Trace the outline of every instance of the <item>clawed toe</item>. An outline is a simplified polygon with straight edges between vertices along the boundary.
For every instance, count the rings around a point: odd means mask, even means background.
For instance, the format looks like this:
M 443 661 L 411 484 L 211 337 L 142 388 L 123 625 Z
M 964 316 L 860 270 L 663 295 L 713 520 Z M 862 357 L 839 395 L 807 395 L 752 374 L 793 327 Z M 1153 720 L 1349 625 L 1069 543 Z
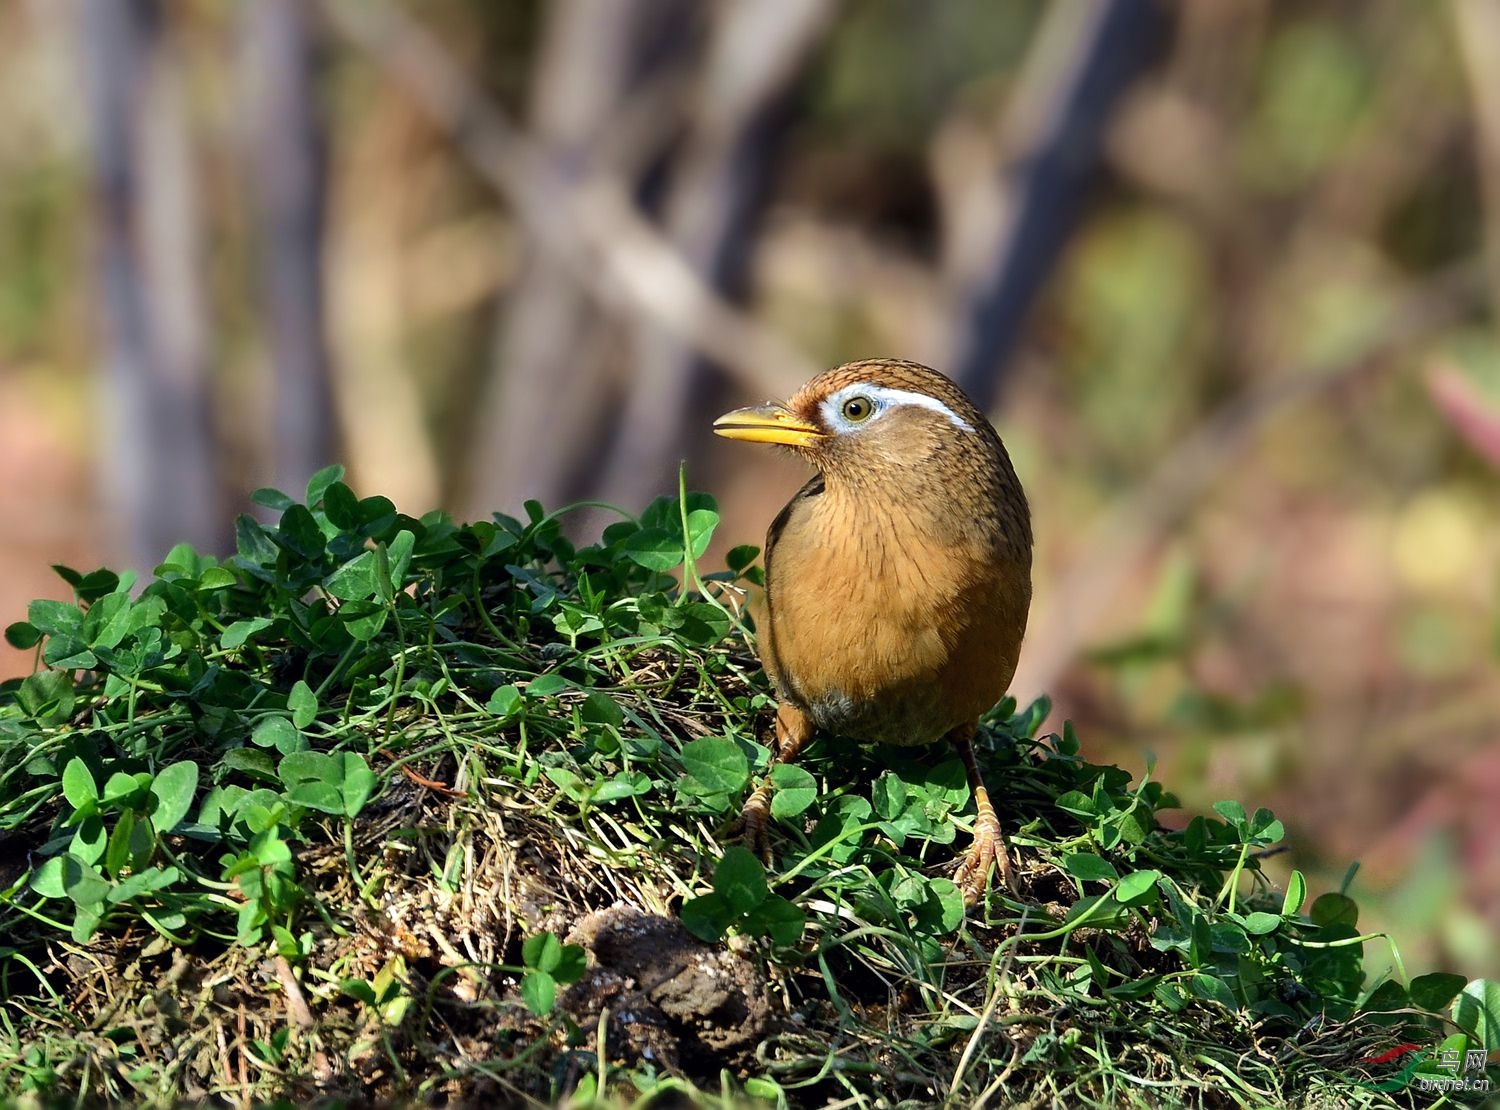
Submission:
M 736 840 L 769 867 L 773 863 L 770 845 L 769 830 L 771 787 L 768 781 L 759 786 L 745 803 L 738 818 L 725 829 L 725 840 Z
M 1002 831 L 993 814 L 982 814 L 975 824 L 974 842 L 955 873 L 954 880 L 963 894 L 966 904 L 973 906 L 983 897 L 992 865 L 997 873 L 998 885 L 1005 888 L 1013 887 L 1012 872 Z
M 979 768 L 972 744 L 975 726 L 971 724 L 951 730 L 949 737 L 965 766 L 966 775 L 975 800 L 976 814 L 973 845 L 955 873 L 955 882 L 962 890 L 966 903 L 971 906 L 980 901 L 985 892 L 989 875 L 993 865 L 1001 887 L 1012 888 L 1012 874 L 1002 830 Z

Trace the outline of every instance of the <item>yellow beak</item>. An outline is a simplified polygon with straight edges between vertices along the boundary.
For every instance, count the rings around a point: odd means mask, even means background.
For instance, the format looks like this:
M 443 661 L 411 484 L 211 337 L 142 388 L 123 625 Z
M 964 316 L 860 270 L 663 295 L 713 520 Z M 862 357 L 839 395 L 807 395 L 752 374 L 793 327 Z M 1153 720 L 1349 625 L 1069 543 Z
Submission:
M 810 447 L 825 437 L 825 433 L 818 427 L 799 418 L 780 404 L 768 404 L 735 410 L 716 419 L 713 425 L 714 433 L 727 438 L 751 442 L 776 444 L 794 447 Z

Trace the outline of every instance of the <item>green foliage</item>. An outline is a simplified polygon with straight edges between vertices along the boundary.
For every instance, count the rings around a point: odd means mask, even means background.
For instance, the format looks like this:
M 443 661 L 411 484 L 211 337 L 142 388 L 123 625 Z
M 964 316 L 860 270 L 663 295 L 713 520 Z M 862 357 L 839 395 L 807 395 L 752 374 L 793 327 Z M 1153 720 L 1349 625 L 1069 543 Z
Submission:
M 382 497 L 356 498 L 335 466 L 313 477 L 303 505 L 274 489 L 257 491 L 256 503 L 281 515 L 275 526 L 240 517 L 235 556 L 222 561 L 180 544 L 136 597 L 130 576 L 56 568 L 75 593 L 75 602 L 38 601 L 4 634 L 12 645 L 38 652 L 39 672 L 0 687 L 0 830 L 26 827 L 51 814 L 33 872 L 0 903 L 65 928 L 79 942 L 138 920 L 179 943 L 203 931 L 251 945 L 268 936 L 284 955 L 300 951 L 294 922 L 305 898 L 298 881 L 297 846 L 319 838 L 323 820 L 352 821 L 382 789 L 369 755 L 395 740 L 401 712 L 481 697 L 487 726 L 497 729 L 552 715 L 575 692 L 587 691 L 573 710 L 589 750 L 543 755 L 540 769 L 568 798 L 582 805 L 608 804 L 646 794 L 660 782 L 627 763 L 656 752 L 654 743 L 622 739 L 623 711 L 607 693 L 587 689 L 605 669 L 653 645 L 700 647 L 722 640 L 731 620 L 720 605 L 679 593 L 669 573 L 702 556 L 718 518 L 710 498 L 661 499 L 640 518 L 611 525 L 602 545 L 578 550 L 563 537 L 556 518 L 532 504 L 526 523 L 506 517 L 459 528 L 439 512 L 413 520 Z M 536 639 L 546 641 L 546 658 L 522 658 Z M 460 637 L 469 627 L 487 630 L 486 644 Z
M 64 767 L 61 778 L 63 797 L 72 812 L 65 812 L 59 828 L 74 830 L 63 846 L 66 850 L 45 860 L 32 877 L 32 889 L 48 898 L 72 901 L 72 934 L 74 941 L 88 941 L 114 906 L 132 905 L 152 927 L 169 936 L 186 924 L 188 918 L 172 896 L 183 875 L 176 865 L 161 866 L 160 860 L 171 856 L 160 839 L 180 827 L 191 808 L 198 781 L 198 766 L 185 760 L 165 766 L 157 774 L 113 772 L 100 790 L 87 760 L 75 755 Z M 142 899 L 156 905 L 154 914 L 141 905 Z
M 685 775 L 678 783 L 678 793 L 685 803 L 697 803 L 712 813 L 725 813 L 737 804 L 750 776 L 750 764 L 745 752 L 733 741 L 727 738 L 705 737 L 691 741 L 682 748 L 681 757 Z
M 339 988 L 342 993 L 359 1002 L 375 1014 L 383 1025 L 399 1026 L 408 1013 L 413 1000 L 407 986 L 408 974 L 405 960 L 399 956 L 388 961 L 368 980 L 347 978 L 340 981 Z
M 526 970 L 520 982 L 521 995 L 527 1007 L 537 1016 L 547 1016 L 554 1007 L 558 986 L 575 983 L 582 977 L 586 968 L 586 951 L 577 944 L 563 944 L 550 932 L 545 931 L 527 938 L 522 947 L 522 957 Z
M 237 554 L 221 561 L 179 546 L 138 594 L 128 577 L 60 569 L 76 601 L 35 603 L 6 637 L 38 654 L 38 673 L 0 687 L 0 829 L 34 842 L 30 868 L 0 894 L 5 967 L 35 969 L 27 947 L 65 934 L 78 944 L 152 930 L 161 946 L 230 941 L 280 958 L 381 1030 L 428 1020 L 434 999 L 422 972 L 401 949 L 356 967 L 317 965 L 320 945 L 381 905 L 382 848 L 427 834 L 379 825 L 381 809 L 457 766 L 468 789 L 581 841 L 585 871 L 637 877 L 699 939 L 755 952 L 876 1060 L 897 1050 L 890 1030 L 862 1024 L 861 981 L 899 984 L 915 1016 L 898 1040 L 908 1069 L 941 1068 L 976 1031 L 975 1016 L 1008 990 L 1068 1019 L 1029 1047 L 1030 1067 L 1081 1068 L 1106 1085 L 1121 1038 L 1144 1022 L 1180 1031 L 1252 1022 L 1261 1036 L 1292 1036 L 1315 1021 L 1435 1038 L 1440 1014 L 1466 1043 L 1493 1047 L 1500 1024 L 1495 985 L 1444 974 L 1366 985 L 1358 907 L 1345 889 L 1311 898 L 1301 873 L 1276 891 L 1260 868 L 1285 831 L 1273 814 L 1227 801 L 1185 821 L 1160 783 L 1083 759 L 1074 731 L 1041 735 L 1049 705 L 1004 702 L 982 723 L 977 756 L 1001 794 L 1022 883 L 969 913 L 948 874 L 973 802 L 962 762 L 944 752 L 876 748 L 819 736 L 796 764 L 773 766 L 753 730 L 771 697 L 723 599 L 756 576 L 753 550 L 736 549 L 725 572 L 698 571 L 718 515 L 708 497 L 683 493 L 608 527 L 597 544 L 576 546 L 542 507 L 461 527 L 438 512 L 413 520 L 379 497 L 357 498 L 331 469 L 312 481 L 304 504 L 271 490 L 256 496 L 280 521 L 239 520 Z M 582 1053 L 587 1042 L 559 988 L 582 980 L 586 953 L 549 932 L 554 906 L 506 905 L 523 927 L 520 965 L 494 964 L 532 1019 Z M 768 776 L 779 867 L 712 839 Z M 815 1054 L 751 1079 L 742 1091 L 777 1104 L 829 1063 Z M 290 1068 L 297 1041 L 280 1018 L 253 1038 L 263 1059 Z M 13 1064 L 45 1091 L 58 1055 L 31 1057 L 18 1041 Z M 1229 1067 L 1249 1050 L 1199 1042 L 1194 1053 Z M 627 1075 L 636 1090 L 684 1090 L 637 1068 Z M 432 880 L 456 894 L 451 853 Z M 600 1063 L 589 1079 L 601 1097 L 611 1069 Z M 1261 1090 L 1281 1090 L 1282 1075 L 1267 1069 Z M 348 882 L 331 904 L 329 870 Z M 1091 1045 L 1080 1029 L 1114 1030 Z
M 1452 1018 L 1476 1043 L 1492 1053 L 1500 1049 L 1500 982 L 1489 980 L 1474 980 L 1465 985 L 1452 1002 Z M 1430 1004 L 1445 991 L 1455 977 L 1443 975 L 1441 984 L 1433 994 L 1419 1000 L 1416 984 L 1432 977 L 1424 976 L 1412 983 L 1412 1004 L 1431 1009 L 1436 1008 Z
M 781 946 L 795 945 L 800 938 L 806 919 L 805 913 L 788 899 L 770 892 L 765 871 L 760 861 L 743 847 L 733 846 L 726 850 L 715 870 L 712 892 L 687 900 L 680 911 L 683 923 L 696 937 L 716 943 L 732 930 L 748 936 L 762 936 Z

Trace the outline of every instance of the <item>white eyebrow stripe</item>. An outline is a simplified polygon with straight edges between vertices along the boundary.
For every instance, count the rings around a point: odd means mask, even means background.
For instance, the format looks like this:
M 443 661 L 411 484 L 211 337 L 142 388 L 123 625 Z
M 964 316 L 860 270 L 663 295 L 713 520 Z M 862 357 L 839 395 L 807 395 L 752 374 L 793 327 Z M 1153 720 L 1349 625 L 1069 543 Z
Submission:
M 947 417 L 955 426 L 964 431 L 973 433 L 975 428 L 937 398 L 922 393 L 872 385 L 857 388 L 854 392 L 863 393 L 886 406 L 913 405 L 926 408 Z

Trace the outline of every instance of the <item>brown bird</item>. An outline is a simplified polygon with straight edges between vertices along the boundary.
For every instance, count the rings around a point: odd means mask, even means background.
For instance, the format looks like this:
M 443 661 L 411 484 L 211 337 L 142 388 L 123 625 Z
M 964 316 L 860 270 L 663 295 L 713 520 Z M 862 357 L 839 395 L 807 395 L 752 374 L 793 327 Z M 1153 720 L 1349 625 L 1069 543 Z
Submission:
M 1008 886 L 1011 878 L 1000 826 L 971 747 L 979 717 L 1004 695 L 1015 670 L 1029 610 L 1032 537 L 1028 504 L 1001 439 L 973 402 L 943 374 L 913 362 L 879 359 L 847 364 L 815 376 L 786 402 L 736 410 L 715 420 L 714 431 L 727 438 L 786 446 L 818 470 L 771 523 L 765 546 L 765 595 L 757 619 L 761 660 L 778 696 L 773 762 L 792 761 L 817 728 L 871 742 L 915 747 L 947 738 L 963 760 L 977 809 L 974 842 L 956 877 L 971 901 L 982 891 L 992 863 Z M 755 791 L 741 814 L 745 837 L 753 850 L 765 851 L 770 792 L 769 780 Z

